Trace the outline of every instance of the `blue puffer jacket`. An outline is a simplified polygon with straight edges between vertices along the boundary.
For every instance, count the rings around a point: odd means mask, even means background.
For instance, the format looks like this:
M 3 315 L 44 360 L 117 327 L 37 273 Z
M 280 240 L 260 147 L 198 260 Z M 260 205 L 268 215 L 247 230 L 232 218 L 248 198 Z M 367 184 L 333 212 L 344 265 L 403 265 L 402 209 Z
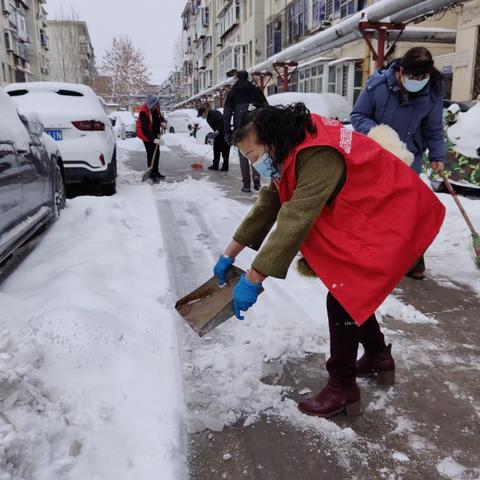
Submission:
M 420 92 L 402 103 L 401 98 L 401 90 L 396 81 L 395 72 L 398 63 L 394 63 L 387 69 L 375 72 L 368 80 L 366 87 L 360 95 L 353 109 L 351 116 L 351 121 L 355 130 L 366 135 L 374 127 L 380 124 L 386 124 L 396 131 L 409 150 L 416 156 L 412 167 L 417 173 L 421 173 L 423 152 L 428 148 L 430 161 L 445 161 L 446 151 L 446 146 L 444 138 L 443 111 L 443 92 L 435 93 L 429 84 Z

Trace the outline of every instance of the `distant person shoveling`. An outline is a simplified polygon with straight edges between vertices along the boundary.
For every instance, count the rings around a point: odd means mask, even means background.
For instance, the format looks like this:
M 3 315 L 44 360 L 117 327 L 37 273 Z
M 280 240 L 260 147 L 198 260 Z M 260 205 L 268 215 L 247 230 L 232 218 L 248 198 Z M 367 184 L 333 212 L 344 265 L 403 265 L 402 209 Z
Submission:
M 147 154 L 147 165 L 148 169 L 141 180 L 145 181 L 149 180 L 156 183 L 166 178 L 159 171 L 160 145 L 160 137 L 163 129 L 167 126 L 166 121 L 161 113 L 159 99 L 152 95 L 148 95 L 146 103 L 142 106 L 137 123 L 137 135 L 144 143 Z

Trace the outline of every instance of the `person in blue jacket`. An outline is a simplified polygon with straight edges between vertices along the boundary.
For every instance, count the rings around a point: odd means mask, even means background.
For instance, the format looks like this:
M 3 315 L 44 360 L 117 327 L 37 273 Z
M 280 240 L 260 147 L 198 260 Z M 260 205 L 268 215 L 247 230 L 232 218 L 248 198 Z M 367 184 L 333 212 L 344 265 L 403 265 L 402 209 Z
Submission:
M 367 135 L 371 129 L 380 124 L 386 124 L 395 130 L 410 152 L 414 154 L 413 168 L 419 175 L 422 169 L 424 152 L 428 149 L 428 154 L 433 170 L 439 172 L 443 170 L 446 153 L 446 145 L 444 135 L 443 108 L 443 75 L 435 68 L 433 59 L 429 50 L 423 47 L 416 47 L 407 51 L 401 59 L 393 61 L 387 68 L 376 71 L 368 80 L 365 88 L 359 96 L 351 114 L 351 122 L 356 131 Z M 408 274 L 412 278 L 420 280 L 424 278 L 425 265 L 423 256 Z

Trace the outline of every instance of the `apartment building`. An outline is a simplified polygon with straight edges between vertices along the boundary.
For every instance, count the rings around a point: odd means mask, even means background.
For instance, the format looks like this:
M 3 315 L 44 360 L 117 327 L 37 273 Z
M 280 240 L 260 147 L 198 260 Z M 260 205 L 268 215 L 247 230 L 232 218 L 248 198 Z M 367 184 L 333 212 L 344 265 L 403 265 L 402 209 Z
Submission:
M 480 0 L 474 0 L 460 7 L 458 11 L 457 34 L 455 49 L 453 53 L 437 58 L 437 62 L 441 67 L 443 71 L 452 76 L 453 81 L 452 92 L 452 99 L 458 101 L 462 101 L 479 98 L 480 92 Z
M 91 41 L 87 24 L 83 21 L 71 20 L 56 20 L 52 21 L 48 21 L 48 30 L 50 39 L 49 44 L 50 80 L 55 81 L 75 83 L 81 83 L 87 85 L 91 85 L 95 74 L 95 61 L 94 50 Z
M 44 81 L 49 79 L 50 68 L 48 55 L 49 47 L 49 40 L 47 30 L 47 21 L 46 0 L 32 0 L 31 8 L 27 12 L 27 30 L 30 36 L 30 44 L 28 45 L 29 55 L 29 61 L 33 79 L 37 81 Z
M 335 25 L 378 1 L 366 0 L 217 0 L 208 1 L 194 0 L 187 2 L 183 17 L 183 28 L 187 57 L 183 74 L 186 85 L 191 82 L 192 88 L 184 90 L 184 98 L 199 97 L 204 91 L 212 95 L 212 90 L 218 90 L 233 72 L 240 69 L 255 71 L 255 66 L 303 40 Z M 327 49 L 321 45 L 311 51 L 310 57 L 304 57 L 289 69 L 288 90 L 292 91 L 321 93 L 330 92 L 343 95 L 352 106 L 368 78 L 375 68 L 374 57 L 365 40 L 359 36 L 341 47 Z M 455 52 L 454 35 L 458 19 L 457 12 L 451 11 L 432 16 L 424 16 L 418 19 L 407 35 L 403 34 L 403 40 L 398 41 L 387 60 L 400 56 L 408 49 L 427 39 L 434 57 L 441 59 Z M 203 8 L 209 12 L 206 29 L 213 38 L 213 50 L 206 67 L 199 43 L 194 41 L 199 33 L 195 26 Z M 268 68 L 273 77 L 265 89 L 268 94 L 284 91 L 284 81 L 282 69 Z M 213 81 L 201 81 L 201 68 L 212 69 Z M 444 69 L 449 86 L 454 77 L 448 69 Z M 445 33 L 444 40 L 435 38 L 435 31 Z M 389 45 L 398 33 L 393 31 L 387 39 Z M 294 62 L 298 59 L 290 58 Z
M 29 47 L 32 42 L 32 38 L 36 36 L 36 22 L 29 22 L 26 18 L 32 19 L 34 7 L 38 0 L 0 0 L 1 13 L 0 28 L 1 37 L 0 48 L 1 52 L 0 56 L 1 66 L 0 80 L 3 85 L 14 82 L 30 81 L 33 77 L 30 61 L 30 56 Z
M 170 73 L 168 78 L 160 85 L 159 90 L 159 94 L 161 101 L 162 109 L 169 110 L 174 105 L 181 101 L 183 92 L 182 79 L 182 72 L 179 70 L 175 70 Z
M 255 64 L 265 59 L 265 9 L 263 0 L 188 0 L 182 14 L 185 57 L 182 70 L 185 98 L 195 95 L 212 87 L 228 78 L 236 70 L 252 68 Z

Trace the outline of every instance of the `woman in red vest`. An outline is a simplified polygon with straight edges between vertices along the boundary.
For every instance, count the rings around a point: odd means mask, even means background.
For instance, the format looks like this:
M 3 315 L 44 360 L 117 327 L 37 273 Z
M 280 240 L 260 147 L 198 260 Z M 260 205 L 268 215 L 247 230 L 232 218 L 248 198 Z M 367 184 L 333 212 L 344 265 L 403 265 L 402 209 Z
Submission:
M 166 177 L 159 172 L 160 146 L 160 139 L 161 129 L 166 127 L 166 121 L 161 112 L 160 107 L 159 98 L 152 95 L 148 95 L 146 102 L 141 108 L 137 122 L 137 135 L 144 143 L 147 154 L 147 164 L 149 171 L 149 175 L 152 181 L 156 182 Z
M 243 319 L 241 313 L 253 306 L 262 290 L 262 282 L 269 276 L 285 278 L 290 265 L 299 250 L 303 256 L 301 270 L 319 277 L 329 290 L 327 298 L 331 353 L 326 365 L 329 375 L 328 384 L 315 397 L 300 402 L 299 407 L 303 413 L 325 417 L 344 411 L 350 416 L 361 413 L 360 393 L 355 377 L 375 375 L 380 384 L 394 384 L 395 364 L 375 316 L 375 311 L 437 235 L 445 214 L 444 207 L 430 190 L 404 162 L 372 139 L 345 127 L 337 121 L 311 114 L 302 103 L 285 107 L 267 107 L 253 111 L 245 118 L 234 136 L 235 144 L 262 176 L 271 177 L 271 185 L 262 189 L 257 202 L 238 230 L 213 270 L 220 283 L 224 285 L 226 273 L 245 246 L 259 251 L 250 269 L 234 288 L 233 302 L 236 318 Z M 365 352 L 357 363 L 358 343 L 363 345 Z M 277 227 L 263 243 L 275 223 Z

